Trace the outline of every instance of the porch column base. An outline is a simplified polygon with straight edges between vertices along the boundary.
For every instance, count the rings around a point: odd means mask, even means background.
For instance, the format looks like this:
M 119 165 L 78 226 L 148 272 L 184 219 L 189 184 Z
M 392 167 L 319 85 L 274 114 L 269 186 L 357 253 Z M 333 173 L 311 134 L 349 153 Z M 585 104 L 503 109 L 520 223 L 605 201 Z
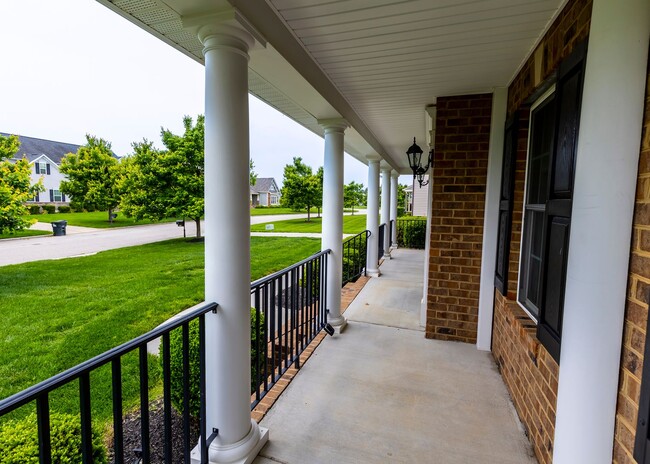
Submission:
M 366 272 L 367 276 L 372 277 L 380 277 L 381 273 L 380 273 L 379 269 L 368 269 Z
M 251 464 L 255 459 L 263 447 L 267 443 L 269 436 L 269 432 L 267 428 L 261 427 L 255 421 L 251 419 L 251 429 L 247 436 L 238 442 L 230 445 L 223 445 L 216 444 L 217 439 L 209 446 L 209 464 Z M 201 464 L 200 443 L 191 451 L 191 464 Z
M 347 325 L 347 321 L 344 316 L 340 316 L 332 319 L 328 319 L 328 323 L 332 326 L 336 334 L 340 334 L 343 332 Z
M 384 253 L 383 257 L 388 259 L 392 259 L 390 251 L 391 250 L 390 248 Z

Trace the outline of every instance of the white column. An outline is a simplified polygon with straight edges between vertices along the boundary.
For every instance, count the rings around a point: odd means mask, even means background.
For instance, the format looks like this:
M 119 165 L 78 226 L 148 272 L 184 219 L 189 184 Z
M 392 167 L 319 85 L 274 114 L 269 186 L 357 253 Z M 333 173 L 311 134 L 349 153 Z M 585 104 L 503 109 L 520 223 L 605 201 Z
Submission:
M 593 6 L 583 94 L 575 177 L 562 334 L 553 462 L 557 464 L 584 463 L 603 464 L 612 462 L 613 443 L 631 235 L 644 104 L 650 23 L 650 2 L 646 0 L 628 0 L 621 2 L 594 0 Z
M 379 277 L 378 254 L 379 197 L 379 169 L 380 157 L 376 155 L 367 156 L 368 162 L 368 183 L 367 206 L 367 223 L 366 228 L 370 231 L 370 235 L 367 246 L 367 261 L 366 268 L 368 276 Z
M 398 194 L 398 179 L 399 175 L 397 171 L 391 171 L 391 181 L 390 214 L 390 220 L 394 221 L 392 227 L 392 239 L 391 248 L 397 248 L 397 231 L 396 227 Z
M 250 416 L 250 259 L 249 170 L 248 57 L 248 50 L 254 43 L 254 36 L 229 22 L 225 23 L 215 19 L 210 25 L 198 28 L 198 35 L 204 46 L 205 70 L 205 300 L 219 303 L 217 314 L 206 315 L 206 389 L 207 431 L 218 428 L 219 434 L 210 447 L 209 458 L 211 463 L 250 462 L 268 438 L 268 432 L 259 428 Z M 199 462 L 200 451 L 198 445 L 192 452 L 193 462 Z
M 385 223 L 384 235 L 383 240 L 384 238 L 384 257 L 390 258 L 390 209 L 391 187 L 391 171 L 390 167 L 382 167 L 381 170 L 382 185 L 381 198 L 381 223 Z
M 318 120 L 318 122 L 324 129 L 325 146 L 324 161 L 323 186 L 322 250 L 330 249 L 332 253 L 328 256 L 327 279 L 327 296 L 328 322 L 339 332 L 346 326 L 346 320 L 341 314 L 342 258 L 343 216 L 344 160 L 344 132 L 349 123 L 342 119 Z
M 500 195 L 504 144 L 504 132 L 507 107 L 507 88 L 500 87 L 494 90 L 493 95 L 491 121 L 486 190 L 482 248 L 482 254 L 479 299 L 477 346 L 478 350 L 491 351 L 494 293 L 494 283 L 496 264 L 496 257 Z

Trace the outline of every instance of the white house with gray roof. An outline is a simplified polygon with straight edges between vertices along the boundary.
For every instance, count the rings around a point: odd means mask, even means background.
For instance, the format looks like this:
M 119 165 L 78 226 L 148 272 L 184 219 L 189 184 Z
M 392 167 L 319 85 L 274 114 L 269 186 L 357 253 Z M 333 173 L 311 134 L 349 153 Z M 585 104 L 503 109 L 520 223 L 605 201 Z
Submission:
M 31 178 L 32 183 L 36 183 L 41 178 L 46 191 L 40 192 L 29 203 L 46 203 L 65 204 L 69 203 L 69 198 L 64 195 L 60 189 L 60 182 L 66 178 L 59 170 L 62 158 L 69 153 L 76 153 L 80 146 L 78 145 L 23 136 L 18 136 L 20 143 L 20 149 L 14 157 L 15 160 L 26 158 L 32 167 Z M 0 133 L 3 137 L 11 134 Z
M 274 178 L 257 178 L 256 183 L 250 186 L 250 203 L 252 207 L 261 206 L 279 206 L 281 193 Z

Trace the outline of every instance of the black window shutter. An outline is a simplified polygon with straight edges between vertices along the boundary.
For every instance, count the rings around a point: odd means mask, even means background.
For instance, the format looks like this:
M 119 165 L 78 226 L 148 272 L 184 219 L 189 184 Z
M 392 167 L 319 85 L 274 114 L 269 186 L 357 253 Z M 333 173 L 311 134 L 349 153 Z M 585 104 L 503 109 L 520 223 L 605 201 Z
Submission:
M 650 419 L 650 344 L 646 335 L 646 340 L 644 352 L 644 356 L 638 415 L 633 456 L 636 461 L 640 464 L 650 464 L 650 429 L 649 425 Z M 647 322 L 647 327 L 646 334 L 650 333 L 650 316 Z
M 39 174 L 40 168 L 39 164 L 37 161 L 35 164 L 35 173 L 38 174 Z
M 50 165 L 48 162 L 46 165 L 46 171 L 47 175 L 50 175 Z
M 35 202 L 39 202 L 40 201 L 39 198 L 39 192 L 36 192 L 35 198 L 34 200 Z
M 62 201 L 64 202 L 66 201 L 66 197 L 65 194 L 62 193 L 61 196 L 62 194 Z
M 557 362 L 559 362 L 561 341 L 564 295 L 565 289 L 573 191 L 573 185 L 579 126 L 586 51 L 586 41 L 575 49 L 560 65 L 556 87 L 555 143 L 549 179 L 548 199 L 546 205 L 545 232 L 543 300 L 538 323 L 538 338 Z
M 509 267 L 509 256 L 514 190 L 517 150 L 518 126 L 518 113 L 516 113 L 506 122 L 504 138 L 504 149 L 502 165 L 502 173 L 500 194 L 497 245 L 495 276 L 495 286 L 503 295 L 507 295 L 507 283 Z
M 53 191 L 51 188 L 49 191 L 50 198 L 50 202 L 53 202 L 54 200 L 54 196 Z

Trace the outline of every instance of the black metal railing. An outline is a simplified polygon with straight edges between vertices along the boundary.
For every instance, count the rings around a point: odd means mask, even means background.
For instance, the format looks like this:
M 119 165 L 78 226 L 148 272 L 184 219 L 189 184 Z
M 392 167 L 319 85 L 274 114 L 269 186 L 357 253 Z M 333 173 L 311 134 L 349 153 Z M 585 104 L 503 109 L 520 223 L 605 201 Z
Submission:
M 110 363 L 112 376 L 113 444 L 113 459 L 116 464 L 133 463 L 133 453 L 126 459 L 123 434 L 122 357 L 137 350 L 139 357 L 140 427 L 141 449 L 128 451 L 136 454 L 140 462 L 145 464 L 151 462 L 149 408 L 149 374 L 147 344 L 161 337 L 162 349 L 163 411 L 164 417 L 163 422 L 164 446 L 163 455 L 165 463 L 179 462 L 180 457 L 172 455 L 172 392 L 170 342 L 170 334 L 175 330 L 182 331 L 183 374 L 182 380 L 184 451 L 183 462 L 189 463 L 192 443 L 190 439 L 190 322 L 198 320 L 199 372 L 200 407 L 199 424 L 201 463 L 208 463 L 207 450 L 216 433 L 206 438 L 205 389 L 205 313 L 217 311 L 217 303 L 203 303 L 188 310 L 151 331 L 7 398 L 0 402 L 0 418 L 22 406 L 35 402 L 38 433 L 39 460 L 41 464 L 49 464 L 53 461 L 50 431 L 50 414 L 49 397 L 52 392 L 75 381 L 79 382 L 79 404 L 81 431 L 81 451 L 83 464 L 93 462 L 92 412 L 91 407 L 91 373 L 101 367 Z
M 251 303 L 254 310 L 251 339 L 251 385 L 252 395 L 251 410 L 255 407 L 273 386 L 292 365 L 300 369 L 300 355 L 327 323 L 326 299 L 327 289 L 327 270 L 329 250 L 324 250 L 283 270 L 251 283 Z
M 349 282 L 353 282 L 362 275 L 366 275 L 367 240 L 370 235 L 370 231 L 366 230 L 343 241 L 342 258 L 342 286 Z
M 421 249 L 425 249 L 426 231 L 426 226 L 427 222 L 426 218 L 414 217 L 397 218 L 396 230 L 397 228 L 397 243 L 399 247 L 408 248 Z
M 381 260 L 381 259 L 384 255 L 384 234 L 386 233 L 385 228 L 386 230 L 386 224 L 384 223 L 379 226 L 378 233 L 378 259 Z
M 396 222 L 393 218 L 393 220 L 390 220 L 389 227 L 389 246 L 393 247 L 392 246 L 395 240 L 394 230 L 396 230 Z

